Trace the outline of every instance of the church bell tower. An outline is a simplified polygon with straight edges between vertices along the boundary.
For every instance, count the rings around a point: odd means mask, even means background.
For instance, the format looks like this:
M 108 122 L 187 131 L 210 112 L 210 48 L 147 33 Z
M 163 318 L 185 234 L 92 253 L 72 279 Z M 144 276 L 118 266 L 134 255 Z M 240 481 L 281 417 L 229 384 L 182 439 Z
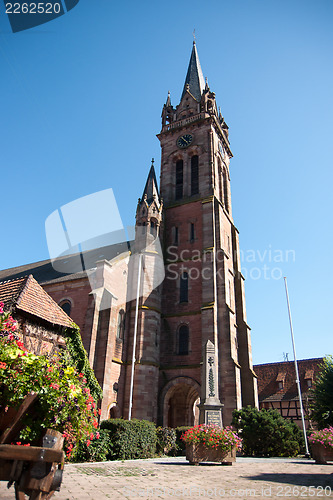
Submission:
M 257 406 L 257 380 L 252 365 L 250 330 L 246 318 L 244 287 L 244 279 L 241 273 L 238 234 L 232 215 L 230 183 L 230 160 L 232 156 L 229 140 L 228 127 L 217 105 L 215 94 L 203 77 L 196 46 L 194 42 L 184 86 L 180 101 L 176 107 L 172 107 L 170 92 L 162 111 L 162 128 L 158 136 L 161 146 L 161 167 L 160 190 L 164 205 L 163 242 L 166 275 L 162 292 L 162 322 L 160 360 L 160 423 L 164 425 L 190 425 L 197 422 L 196 405 L 199 401 L 202 378 L 202 348 L 209 341 L 214 344 L 218 363 L 218 379 L 220 399 L 224 406 L 223 421 L 225 425 L 230 424 L 232 411 L 246 405 Z

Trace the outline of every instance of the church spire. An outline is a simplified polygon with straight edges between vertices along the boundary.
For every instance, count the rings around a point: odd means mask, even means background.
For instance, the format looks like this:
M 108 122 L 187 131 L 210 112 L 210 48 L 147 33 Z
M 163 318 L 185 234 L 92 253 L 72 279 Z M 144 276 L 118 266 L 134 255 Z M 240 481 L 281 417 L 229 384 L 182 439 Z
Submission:
M 194 39 L 193 43 L 193 47 L 189 64 L 184 86 L 181 98 L 182 99 L 188 89 L 191 94 L 197 101 L 201 100 L 202 93 L 205 87 L 205 82 L 202 71 L 196 47 L 196 43 Z
M 152 159 L 152 162 L 149 174 L 148 175 L 147 181 L 143 192 L 142 199 L 146 201 L 146 202 L 149 206 L 153 203 L 154 199 L 159 207 L 160 201 L 157 182 L 155 173 L 154 164 L 154 159 Z

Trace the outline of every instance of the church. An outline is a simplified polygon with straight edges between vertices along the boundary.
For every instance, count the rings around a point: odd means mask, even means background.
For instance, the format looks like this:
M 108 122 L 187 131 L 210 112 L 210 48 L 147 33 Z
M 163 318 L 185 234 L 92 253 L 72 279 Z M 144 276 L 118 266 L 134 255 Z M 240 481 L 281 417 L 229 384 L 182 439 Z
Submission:
M 217 105 L 215 95 L 203 77 L 196 45 L 194 41 L 180 103 L 174 107 L 169 94 L 163 107 L 161 129 L 157 136 L 161 146 L 161 172 L 159 185 L 152 165 L 142 195 L 137 204 L 134 240 L 88 250 L 85 261 L 90 265 L 82 267 L 82 260 L 76 255 L 58 257 L 57 263 L 49 260 L 0 271 L 0 281 L 16 280 L 31 274 L 47 292 L 79 326 L 89 360 L 103 391 L 101 419 L 117 417 L 147 419 L 160 425 L 173 427 L 198 423 L 198 404 L 203 393 L 203 349 L 209 340 L 214 347 L 217 363 L 218 394 L 223 405 L 223 425 L 230 424 L 233 410 L 247 405 L 258 406 L 257 379 L 252 363 L 250 328 L 247 324 L 243 276 L 241 272 L 238 231 L 232 217 L 229 165 L 232 156 L 228 135 L 228 127 Z

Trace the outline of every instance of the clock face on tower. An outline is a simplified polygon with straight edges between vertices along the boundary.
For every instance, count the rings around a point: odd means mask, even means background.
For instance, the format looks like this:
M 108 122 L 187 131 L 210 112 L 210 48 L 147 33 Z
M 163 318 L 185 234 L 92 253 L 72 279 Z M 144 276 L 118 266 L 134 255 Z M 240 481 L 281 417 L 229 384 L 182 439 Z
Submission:
M 192 142 L 193 140 L 193 136 L 190 134 L 186 134 L 181 136 L 177 139 L 177 146 L 180 148 L 185 148 L 189 146 Z

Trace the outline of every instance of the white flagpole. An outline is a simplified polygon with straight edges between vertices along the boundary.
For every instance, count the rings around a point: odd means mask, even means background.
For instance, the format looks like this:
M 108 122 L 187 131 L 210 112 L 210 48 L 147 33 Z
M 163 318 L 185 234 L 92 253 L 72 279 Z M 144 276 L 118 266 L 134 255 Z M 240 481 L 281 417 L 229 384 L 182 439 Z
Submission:
M 134 374 L 135 362 L 136 340 L 137 336 L 138 318 L 139 299 L 140 289 L 141 278 L 142 264 L 142 255 L 140 252 L 139 256 L 138 269 L 137 292 L 136 298 L 135 321 L 134 329 L 133 346 L 132 358 L 131 375 L 130 390 L 129 413 L 128 420 L 131 420 L 133 400 L 133 396 Z
M 308 446 L 305 423 L 302 398 L 300 384 L 298 367 L 297 362 L 295 345 L 294 338 L 293 330 L 291 313 L 289 299 L 287 284 L 287 279 L 288 278 L 284 277 L 285 286 L 287 303 L 288 309 L 289 319 L 291 334 L 294 358 L 296 377 L 296 382 L 298 390 L 299 400 L 300 404 L 300 408 L 304 438 L 305 445 L 306 451 L 306 457 L 309 458 L 310 456 Z

